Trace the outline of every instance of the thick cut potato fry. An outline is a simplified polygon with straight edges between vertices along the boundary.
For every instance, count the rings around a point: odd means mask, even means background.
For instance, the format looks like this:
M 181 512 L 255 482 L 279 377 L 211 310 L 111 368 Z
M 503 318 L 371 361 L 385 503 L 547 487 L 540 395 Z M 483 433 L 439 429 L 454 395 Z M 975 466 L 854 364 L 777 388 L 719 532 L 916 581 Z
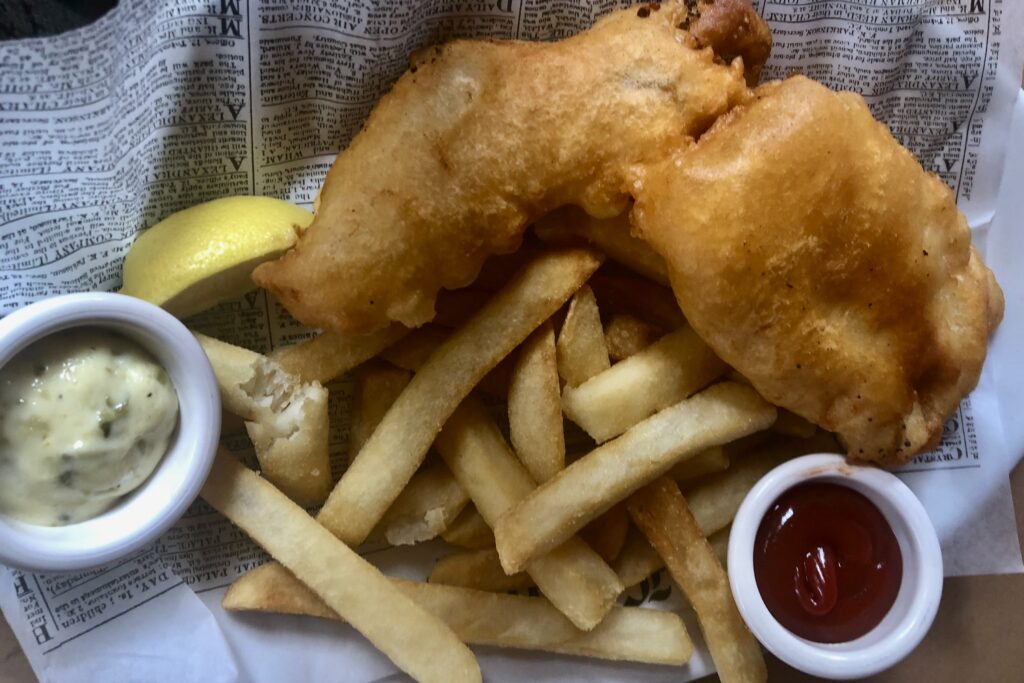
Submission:
M 271 355 L 286 371 L 305 382 L 315 381 L 326 384 L 373 357 L 409 333 L 409 329 L 396 323 L 376 332 L 362 336 L 347 336 L 328 331 L 298 344 L 277 349 Z
M 601 310 L 606 313 L 627 313 L 666 330 L 673 330 L 687 323 L 671 289 L 643 279 L 614 275 L 597 274 L 587 282 L 594 292 Z
M 664 567 L 664 561 L 640 530 L 631 527 L 622 551 L 613 566 L 621 581 L 627 589 L 639 583 Z M 726 565 L 728 542 L 730 529 L 727 527 L 707 537 L 713 550 L 724 567 Z
M 572 299 L 565 320 L 559 333 L 556 348 L 558 372 L 569 386 L 577 386 L 610 367 L 608 352 L 596 300 L 592 290 L 587 286 L 582 286 Z
M 333 536 L 269 483 L 242 465 L 228 452 L 221 450 L 201 493 L 204 500 L 248 534 L 334 610 L 366 637 L 401 669 L 419 681 L 481 681 L 481 675 L 474 656 L 444 622 L 426 611 L 398 589 L 378 570 Z
M 622 313 L 614 313 L 605 326 L 605 337 L 610 357 L 614 361 L 620 361 L 636 354 L 648 347 L 665 334 L 661 328 L 643 321 L 633 315 Z
M 383 517 L 379 529 L 386 541 L 392 546 L 409 545 L 426 541 L 435 538 L 458 516 L 468 503 L 468 497 L 442 462 L 425 464 L 413 477 Z
M 393 365 L 406 370 L 417 371 L 426 361 L 451 335 L 451 331 L 447 329 L 436 325 L 428 324 L 417 329 L 386 349 L 381 352 L 380 357 Z
M 688 483 L 705 476 L 727 470 L 730 465 L 730 460 L 723 446 L 717 446 L 708 449 L 674 466 L 670 472 L 670 476 L 679 484 Z
M 548 321 L 535 331 L 522 345 L 512 372 L 508 395 L 508 412 L 511 443 L 518 457 L 535 481 L 544 482 L 565 467 L 565 442 L 553 327 Z
M 317 518 L 321 523 L 349 545 L 356 546 L 363 542 L 416 471 L 445 421 L 479 381 L 571 296 L 600 264 L 600 256 L 582 250 L 543 253 L 530 263 L 475 316 L 446 340 L 417 371 L 407 388 L 397 399 L 333 490 Z
M 563 393 L 562 406 L 566 416 L 586 431 L 599 443 L 618 435 L 661 409 L 676 403 L 707 385 L 723 374 L 727 367 L 688 325 L 667 335 L 643 351 L 594 376 L 579 386 L 566 386 Z
M 663 560 L 644 535 L 636 528 L 631 526 L 621 552 L 612 565 L 622 583 L 627 589 L 639 583 L 664 566 Z
M 380 357 L 393 365 L 406 370 L 417 371 L 427 360 L 451 335 L 451 330 L 435 325 L 427 325 L 418 329 L 381 353 Z M 507 396 L 511 370 L 506 358 L 501 361 L 480 380 L 479 388 L 490 395 L 505 400 Z
M 629 528 L 629 520 L 628 513 L 624 504 L 620 503 L 614 506 L 602 515 L 598 517 L 580 531 L 580 537 L 607 562 L 611 563 L 617 558 L 623 547 Z
M 758 451 L 771 444 L 775 444 L 779 443 L 779 439 L 776 433 L 769 429 L 757 432 L 724 445 L 723 448 L 731 463 L 737 459 Z
M 543 241 L 555 244 L 570 244 L 574 238 L 580 238 L 596 247 L 615 261 L 643 276 L 666 286 L 670 285 L 665 260 L 643 241 L 632 236 L 628 211 L 607 219 L 594 218 L 577 206 L 567 205 L 545 215 L 534 224 L 534 232 Z
M 332 482 L 329 451 L 328 391 L 317 383 L 294 391 L 289 403 L 280 413 L 269 414 L 258 420 L 246 422 L 245 427 L 255 450 L 261 473 L 290 498 L 304 507 L 319 505 L 327 498 Z
M 729 536 L 731 529 L 731 525 L 707 537 L 712 549 L 722 566 L 727 569 Z
M 224 409 L 244 419 L 247 432 L 254 446 L 262 474 L 293 500 L 304 506 L 320 505 L 326 499 L 331 487 L 331 474 L 328 444 L 328 391 L 317 382 L 304 383 L 288 373 L 276 362 L 260 354 L 196 333 L 196 337 L 210 360 L 218 383 Z
M 809 438 L 814 435 L 817 430 L 815 425 L 801 417 L 787 410 L 780 409 L 778 418 L 775 424 L 773 425 L 772 430 L 778 433 L 801 438 Z
M 704 534 L 708 536 L 730 524 L 743 499 L 756 482 L 772 469 L 786 459 L 771 451 L 764 451 L 743 457 L 732 463 L 729 469 L 719 474 L 713 475 L 697 483 L 691 488 L 687 488 L 687 495 L 689 506 Z
M 494 528 L 496 544 L 504 568 L 509 574 L 518 571 L 532 558 L 542 555 L 560 544 L 614 504 L 666 472 L 675 464 L 704 450 L 768 427 L 775 419 L 775 409 L 750 388 L 732 383 L 721 383 L 658 413 L 637 425 L 616 439 L 596 448 L 534 491 L 500 519 Z
M 349 453 L 351 458 L 359 452 L 391 406 L 411 380 L 411 373 L 384 363 L 372 362 L 362 365 L 356 373 L 355 404 L 350 424 L 349 439 Z
M 503 593 L 524 590 L 535 585 L 531 577 L 525 571 L 510 576 L 505 574 L 500 564 L 496 550 L 492 548 L 450 555 L 437 561 L 431 570 L 428 580 L 432 583 Z
M 537 486 L 525 469 L 510 450 L 485 408 L 470 396 L 457 409 L 438 436 L 435 444 L 457 481 L 470 496 L 484 520 L 492 527 L 498 518 L 530 493 Z M 604 618 L 622 589 L 617 577 L 608 565 L 583 540 L 570 535 L 547 553 L 538 555 L 524 567 L 542 593 L 579 628 L 590 631 Z
M 495 545 L 493 533 L 491 529 L 471 502 L 441 534 L 442 538 L 449 544 L 470 550 L 493 549 Z
M 692 644 L 681 618 L 670 612 L 638 608 L 615 607 L 595 629 L 589 632 L 579 631 L 544 598 L 491 593 L 463 588 L 391 578 L 393 585 L 426 610 L 445 622 L 461 638 L 469 644 L 542 651 L 612 660 L 671 665 L 685 664 L 692 654 Z M 227 610 L 251 610 L 339 619 L 338 614 L 278 564 L 263 565 L 238 579 L 224 596 L 222 606 Z
M 223 409 L 245 420 L 254 420 L 269 407 L 283 403 L 282 396 L 289 388 L 287 384 L 290 379 L 282 368 L 259 353 L 230 344 L 198 332 L 193 332 L 208 358 L 217 381 Z M 282 381 L 266 384 L 265 391 L 256 390 L 257 374 L 267 375 L 272 373 L 281 375 Z
M 734 602 L 727 576 L 707 540 L 702 534 L 675 482 L 664 476 L 629 498 L 629 510 L 632 518 L 664 560 L 671 576 L 680 587 L 694 609 L 722 683 L 751 683 L 767 681 L 767 670 L 760 646 L 745 624 Z

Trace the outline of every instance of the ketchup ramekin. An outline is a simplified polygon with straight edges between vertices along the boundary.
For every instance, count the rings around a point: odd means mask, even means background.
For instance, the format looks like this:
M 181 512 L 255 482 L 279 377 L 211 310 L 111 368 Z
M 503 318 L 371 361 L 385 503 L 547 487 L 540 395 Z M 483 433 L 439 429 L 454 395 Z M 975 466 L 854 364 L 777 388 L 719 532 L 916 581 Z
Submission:
M 841 455 L 817 454 L 800 457 L 778 466 L 762 478 L 747 495 L 736 514 L 730 534 L 728 553 L 728 572 L 733 595 L 742 616 L 757 639 L 778 658 L 797 669 L 818 677 L 830 679 L 851 679 L 869 676 L 890 667 L 902 659 L 918 645 L 932 624 L 940 602 L 943 579 L 942 555 L 936 532 L 924 508 L 909 488 L 894 475 L 876 467 L 851 464 Z M 873 630 L 854 640 L 837 644 L 818 643 L 795 635 L 779 623 L 767 608 L 756 583 L 753 564 L 755 538 L 762 520 L 773 503 L 784 493 L 795 486 L 809 482 L 828 483 L 846 486 L 864 495 L 879 509 L 893 530 L 902 554 L 903 573 L 899 592 L 889 612 Z
M 179 418 L 166 453 L 150 477 L 137 489 L 123 497 L 112 508 L 97 517 L 78 523 L 55 527 L 30 524 L 0 514 L 0 563 L 29 571 L 64 572 L 91 568 L 122 558 L 152 542 L 176 522 L 196 498 L 210 470 L 219 440 L 221 409 L 217 384 L 207 357 L 191 332 L 176 318 L 159 307 L 133 297 L 109 293 L 94 292 L 64 295 L 44 300 L 18 310 L 0 320 L 0 371 L 17 353 L 34 342 L 53 333 L 75 327 L 98 327 L 115 331 L 141 344 L 166 371 L 178 395 Z

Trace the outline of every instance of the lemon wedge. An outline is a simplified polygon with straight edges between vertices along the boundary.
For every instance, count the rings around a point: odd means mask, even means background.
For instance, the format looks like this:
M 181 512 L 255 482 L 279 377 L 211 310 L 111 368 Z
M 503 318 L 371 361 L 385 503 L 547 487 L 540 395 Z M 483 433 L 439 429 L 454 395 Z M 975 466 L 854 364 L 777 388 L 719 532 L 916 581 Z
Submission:
M 124 262 L 122 294 L 134 296 L 159 305 L 178 317 L 186 317 L 222 302 L 236 298 L 256 287 L 250 278 L 251 270 L 261 263 L 276 258 L 294 245 L 301 232 L 312 222 L 313 214 L 286 201 L 265 197 L 238 196 L 218 199 L 197 205 L 173 214 L 142 233 L 128 252 Z

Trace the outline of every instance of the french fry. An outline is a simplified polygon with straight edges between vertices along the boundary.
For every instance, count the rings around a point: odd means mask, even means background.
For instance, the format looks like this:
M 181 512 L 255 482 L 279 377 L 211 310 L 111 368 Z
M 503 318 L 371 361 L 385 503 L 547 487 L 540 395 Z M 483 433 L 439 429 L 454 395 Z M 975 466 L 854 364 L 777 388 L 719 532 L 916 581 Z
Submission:
M 660 556 L 647 539 L 637 528 L 631 526 L 622 549 L 612 566 L 619 577 L 622 584 L 627 588 L 634 586 L 650 576 L 655 572 L 664 567 L 664 563 Z
M 467 505 L 468 497 L 442 462 L 426 464 L 418 471 L 388 510 L 378 527 L 386 540 L 392 546 L 409 545 L 426 541 L 434 538 L 448 527 Z
M 565 443 L 553 327 L 548 321 L 537 329 L 522 345 L 512 372 L 508 395 L 508 412 L 511 442 L 518 457 L 535 481 L 543 482 L 565 467 Z
M 530 493 L 536 484 L 512 453 L 484 407 L 470 396 L 456 410 L 438 436 L 435 444 L 455 478 L 471 498 L 485 521 L 492 526 L 499 517 Z M 580 539 L 570 535 L 547 553 L 538 555 L 524 567 L 542 593 L 579 628 L 590 631 L 604 618 L 622 589 L 617 577 L 608 565 Z
M 201 333 L 193 332 L 209 360 L 217 381 L 223 409 L 245 420 L 254 420 L 271 405 L 283 403 L 279 396 L 287 391 L 287 376 L 280 366 L 258 353 L 222 341 Z M 258 374 L 268 375 L 273 374 L 282 376 L 283 381 L 266 384 L 266 392 L 258 391 L 255 386 Z
M 257 420 L 245 422 L 245 427 L 255 450 L 261 473 L 291 499 L 305 507 L 319 505 L 327 498 L 332 483 L 328 440 L 329 434 L 328 391 L 317 383 L 297 388 L 291 395 L 289 404 L 280 413 L 267 413 Z
M 577 386 L 610 367 L 608 352 L 596 300 L 590 287 L 583 286 L 572 298 L 565 320 L 559 333 L 556 346 L 557 366 L 559 374 L 569 386 Z
M 463 588 L 391 578 L 392 584 L 420 606 L 446 623 L 461 638 L 469 644 L 542 651 L 610 660 L 670 665 L 684 665 L 692 655 L 692 643 L 681 619 L 674 613 L 650 609 L 615 607 L 599 625 L 589 633 L 578 630 L 544 598 L 491 593 Z M 251 610 L 339 619 L 339 615 L 314 593 L 297 581 L 280 564 L 263 565 L 238 579 L 224 596 L 222 606 L 228 610 Z
M 600 264 L 599 256 L 582 250 L 543 253 L 530 263 L 468 322 L 453 333 L 422 365 L 345 472 L 318 515 L 318 520 L 347 544 L 356 546 L 363 542 L 418 468 L 441 427 L 463 399 L 481 379 L 570 297 Z
M 743 499 L 756 482 L 769 471 L 786 459 L 771 451 L 764 451 L 743 457 L 732 463 L 729 469 L 724 472 L 709 477 L 687 490 L 688 503 L 704 535 L 710 535 L 730 524 Z
M 680 587 L 694 609 L 722 683 L 753 683 L 767 680 L 766 665 L 759 645 L 745 624 L 734 602 L 726 573 L 697 524 L 676 484 L 670 478 L 662 477 L 633 495 L 628 504 L 631 517 L 663 558 L 671 576 Z
M 269 483 L 242 465 L 228 452 L 220 451 L 201 493 L 206 501 L 249 535 L 334 610 L 366 637 L 401 669 L 418 681 L 482 681 L 479 668 L 472 653 L 443 621 L 425 610 L 397 588 L 378 570 L 333 536 Z
M 504 593 L 527 589 L 535 585 L 531 577 L 524 571 L 510 576 L 505 574 L 501 567 L 496 550 L 491 548 L 450 555 L 439 560 L 434 565 L 429 576 L 429 582 L 478 590 Z
M 281 365 L 287 372 L 305 382 L 315 381 L 325 384 L 339 377 L 377 354 L 409 333 L 409 329 L 399 324 L 394 324 L 378 331 L 364 336 L 345 336 L 329 331 L 295 345 L 283 347 L 274 351 L 270 357 Z
M 664 567 L 664 562 L 661 557 L 642 533 L 632 526 L 622 550 L 613 567 L 621 581 L 627 589 L 639 583 Z M 709 536 L 708 539 L 716 556 L 724 566 L 726 565 L 728 541 L 730 528 L 726 527 Z
M 633 315 L 622 313 L 614 313 L 605 326 L 605 336 L 609 354 L 613 361 L 620 361 L 636 354 L 648 347 L 665 334 L 661 328 L 643 321 Z
M 427 360 L 451 335 L 451 330 L 432 324 L 427 324 L 415 330 L 402 339 L 381 352 L 380 357 L 393 365 L 406 370 L 417 371 Z
M 606 561 L 610 563 L 615 560 L 623 548 L 629 528 L 629 518 L 625 505 L 620 503 L 614 506 L 591 522 L 580 531 L 580 537 Z
M 730 460 L 722 446 L 717 446 L 708 449 L 674 466 L 670 472 L 670 476 L 679 484 L 688 483 L 705 476 L 727 470 L 730 465 Z
M 721 383 L 658 413 L 635 426 L 618 438 L 600 446 L 539 487 L 502 517 L 494 528 L 496 544 L 504 568 L 509 574 L 518 571 L 531 559 L 542 555 L 563 542 L 618 501 L 665 473 L 675 464 L 709 447 L 722 444 L 769 426 L 775 420 L 775 409 L 750 388 L 732 383 Z
M 449 544 L 470 550 L 493 549 L 495 545 L 493 533 L 491 529 L 471 502 L 441 534 L 442 538 Z
M 351 419 L 349 434 L 349 453 L 352 457 L 359 452 L 391 406 L 411 380 L 411 373 L 384 363 L 373 361 L 363 365 L 356 371 L 355 392 L 355 405 Z
M 637 273 L 663 285 L 669 285 L 666 263 L 663 258 L 643 241 L 632 236 L 628 210 L 610 219 L 594 219 L 579 207 L 568 205 L 547 214 L 534 224 L 534 232 L 542 241 L 564 245 L 573 236 L 582 238 L 605 253 L 612 259 Z
M 640 278 L 613 275 L 597 274 L 587 282 L 593 290 L 601 310 L 606 313 L 627 313 L 666 330 L 672 330 L 685 325 L 686 321 L 671 289 Z
M 254 446 L 262 474 L 293 500 L 304 506 L 320 505 L 326 499 L 331 487 L 331 475 L 328 445 L 328 391 L 317 382 L 304 383 L 288 373 L 276 362 L 260 354 L 196 333 L 196 337 L 207 355 L 216 376 L 224 409 L 244 419 L 247 432 Z
M 770 430 L 763 430 L 749 435 L 726 444 L 722 447 L 731 462 L 746 455 L 757 452 L 770 445 L 779 442 L 778 436 Z
M 427 360 L 447 339 L 451 334 L 450 330 L 430 323 L 418 329 L 382 352 L 380 357 L 393 365 L 406 370 L 417 371 Z M 509 382 L 511 372 L 509 364 L 505 357 L 480 380 L 479 388 L 489 394 L 503 400 L 507 398 Z
M 773 425 L 772 430 L 781 434 L 803 438 L 809 438 L 814 435 L 817 430 L 815 425 L 803 418 L 785 409 L 779 409 L 779 416 L 775 424 Z
M 712 382 L 726 370 L 726 366 L 691 328 L 687 326 L 667 335 L 646 349 L 576 386 L 567 385 L 563 391 L 562 408 L 568 418 L 581 427 L 599 443 L 618 435 L 658 411 L 678 402 Z
M 708 541 L 711 546 L 714 553 L 723 567 L 727 569 L 727 560 L 729 539 L 729 535 L 731 528 L 731 524 L 730 526 L 720 530 L 708 537 Z

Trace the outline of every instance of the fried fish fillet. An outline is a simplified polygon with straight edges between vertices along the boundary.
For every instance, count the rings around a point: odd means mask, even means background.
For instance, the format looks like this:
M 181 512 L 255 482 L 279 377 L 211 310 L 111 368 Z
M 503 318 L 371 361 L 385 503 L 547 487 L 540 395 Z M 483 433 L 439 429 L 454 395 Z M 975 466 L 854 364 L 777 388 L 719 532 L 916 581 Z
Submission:
M 1001 318 L 1003 302 L 997 283 L 970 244 L 969 230 L 948 188 L 922 169 L 852 93 L 836 93 L 799 77 L 750 91 L 744 80 L 754 80 L 771 46 L 767 28 L 744 0 L 685 0 L 615 12 L 583 34 L 555 44 L 461 41 L 421 53 L 328 173 L 315 220 L 292 252 L 255 270 L 254 281 L 273 291 L 295 317 L 307 324 L 350 334 L 376 330 L 394 320 L 413 327 L 432 319 L 437 291 L 462 287 L 474 279 L 487 256 L 516 250 L 526 223 L 563 204 L 576 204 L 598 219 L 616 215 L 635 197 L 634 230 L 665 258 L 678 301 L 698 333 L 769 400 L 841 435 L 851 457 L 896 463 L 939 441 L 943 420 L 977 383 L 989 333 Z
M 380 102 L 361 131 L 333 165 L 322 189 L 316 218 L 291 252 L 253 272 L 256 283 L 272 291 L 294 316 L 307 325 L 363 334 L 395 321 L 414 327 L 432 319 L 437 290 L 462 287 L 474 279 L 487 256 L 516 250 L 527 222 L 562 204 L 577 204 L 595 216 L 610 217 L 626 209 L 625 170 L 689 143 L 728 110 L 750 96 L 744 77 L 754 78 L 769 51 L 771 37 L 765 24 L 744 0 L 689 1 L 646 5 L 610 14 L 587 32 L 557 43 L 458 41 L 418 54 L 412 67 Z M 721 56 L 740 57 L 726 65 Z
M 969 228 L 948 187 L 922 167 L 871 115 L 860 95 L 834 92 L 805 78 L 797 77 L 758 88 L 756 100 L 730 111 L 692 147 L 663 162 L 641 169 L 632 219 L 638 234 L 666 259 L 676 298 L 694 329 L 727 362 L 748 378 L 765 398 L 839 434 L 851 458 L 897 463 L 939 442 L 944 420 L 977 382 L 986 351 L 987 338 L 1002 317 L 1003 297 L 995 279 L 972 246 Z

